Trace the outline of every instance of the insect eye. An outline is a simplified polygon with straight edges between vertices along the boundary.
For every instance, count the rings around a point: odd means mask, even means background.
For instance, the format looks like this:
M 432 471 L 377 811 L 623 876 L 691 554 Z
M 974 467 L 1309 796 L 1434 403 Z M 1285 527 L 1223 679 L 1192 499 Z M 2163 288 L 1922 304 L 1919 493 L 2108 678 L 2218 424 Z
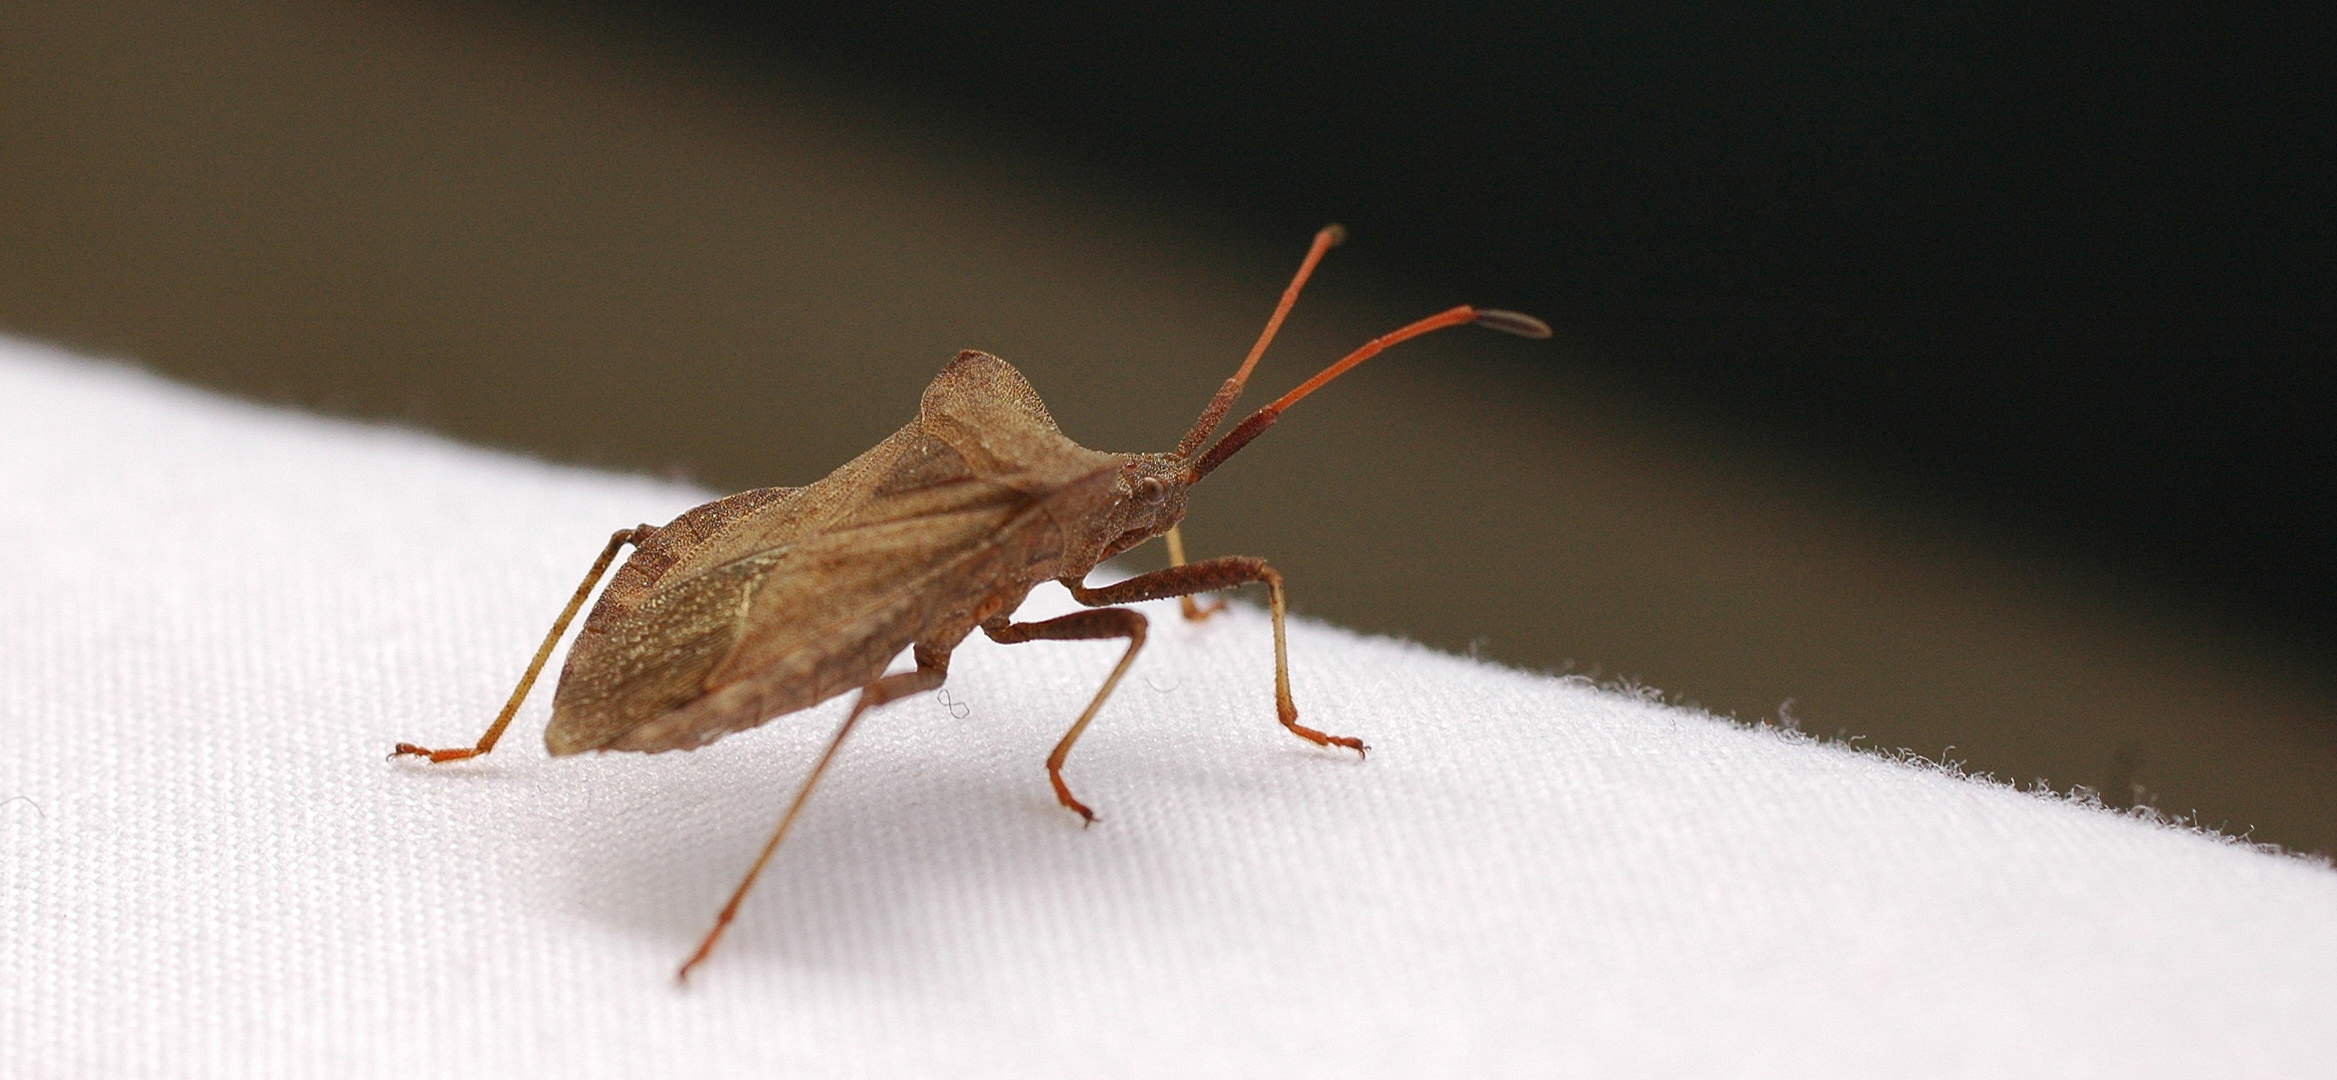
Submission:
M 1145 503 L 1157 503 L 1165 499 L 1167 493 L 1166 486 L 1161 480 L 1153 476 L 1144 476 L 1137 479 L 1132 487 L 1136 498 Z

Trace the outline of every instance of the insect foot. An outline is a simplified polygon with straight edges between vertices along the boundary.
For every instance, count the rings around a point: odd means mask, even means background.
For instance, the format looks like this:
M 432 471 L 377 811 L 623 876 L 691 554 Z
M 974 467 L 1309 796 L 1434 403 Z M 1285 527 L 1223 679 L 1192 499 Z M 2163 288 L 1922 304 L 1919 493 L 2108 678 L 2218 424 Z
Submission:
M 1071 794 L 1061 775 L 1058 767 L 1050 765 L 1048 770 L 1051 783 L 1061 805 L 1079 814 L 1083 820 L 1083 828 L 1093 825 L 1098 819 L 1096 814 L 1087 806 Z
M 408 743 L 401 742 L 396 745 L 388 758 L 393 759 L 402 756 L 416 756 L 425 758 L 433 764 L 467 759 L 479 756 L 482 751 L 475 747 L 447 749 L 430 749 Z
M 1295 705 L 1286 701 L 1279 704 L 1278 710 L 1280 721 L 1291 732 L 1319 746 L 1327 747 L 1336 746 L 1354 750 L 1362 758 L 1367 758 L 1369 747 L 1358 738 L 1331 735 L 1296 722 L 1298 714 Z

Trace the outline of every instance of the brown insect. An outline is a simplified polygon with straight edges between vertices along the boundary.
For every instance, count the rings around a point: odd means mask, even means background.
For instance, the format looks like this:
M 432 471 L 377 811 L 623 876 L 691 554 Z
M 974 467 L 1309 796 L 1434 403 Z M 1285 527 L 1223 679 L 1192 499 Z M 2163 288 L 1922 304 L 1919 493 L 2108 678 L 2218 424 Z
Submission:
M 1319 746 L 1367 750 L 1362 741 L 1301 726 L 1289 688 L 1283 580 L 1262 558 L 1231 556 L 1186 563 L 1178 530 L 1189 488 L 1271 425 L 1292 404 L 1390 345 L 1436 330 L 1472 322 L 1529 337 L 1548 337 L 1550 328 L 1530 316 L 1461 305 L 1371 341 L 1249 417 L 1202 452 L 1325 252 L 1344 237 L 1336 225 L 1321 230 L 1249 355 L 1170 453 L 1102 453 L 1064 437 L 1029 384 L 1006 362 L 979 351 L 963 351 L 926 389 L 915 421 L 807 488 L 753 489 L 698 507 L 662 527 L 643 525 L 614 533 L 543 642 L 500 714 L 474 747 L 436 750 L 400 742 L 393 753 L 447 763 L 492 751 L 565 630 L 621 547 L 634 546 L 587 619 L 566 658 L 545 739 L 555 757 L 587 751 L 691 749 L 854 689 L 862 691 L 765 846 L 678 978 L 707 957 L 859 717 L 871 707 L 943 685 L 952 650 L 977 627 L 997 643 L 1125 638 L 1124 656 L 1045 761 L 1056 798 L 1091 824 L 1096 815 L 1067 788 L 1061 772 L 1068 753 L 1130 666 L 1145 639 L 1147 618 L 1119 604 L 1180 596 L 1186 619 L 1203 619 L 1223 605 L 1196 606 L 1193 595 L 1258 582 L 1270 589 L 1278 717 L 1287 730 Z M 1089 589 L 1082 580 L 1102 561 L 1165 534 L 1173 565 L 1112 585 Z M 1034 585 L 1057 580 L 1088 610 L 1031 624 L 1009 619 Z M 915 671 L 883 674 L 903 648 L 913 648 Z

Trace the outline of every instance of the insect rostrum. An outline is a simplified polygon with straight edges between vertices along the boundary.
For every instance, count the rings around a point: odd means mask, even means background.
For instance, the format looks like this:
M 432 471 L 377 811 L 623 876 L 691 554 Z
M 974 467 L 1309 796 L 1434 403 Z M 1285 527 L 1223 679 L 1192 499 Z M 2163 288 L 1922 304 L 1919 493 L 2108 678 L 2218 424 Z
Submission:
M 1007 362 L 978 351 L 963 352 L 928 385 L 914 421 L 809 487 L 748 490 L 696 508 L 664 525 L 615 532 L 541 646 L 498 718 L 473 747 L 435 750 L 401 742 L 393 753 L 447 763 L 492 751 L 566 627 L 621 548 L 634 548 L 586 618 L 561 671 L 545 743 L 555 757 L 588 751 L 690 749 L 857 688 L 860 694 L 759 856 L 680 976 L 706 957 L 857 720 L 871 707 L 942 685 L 953 649 L 977 627 L 995 641 L 1126 639 L 1124 655 L 1045 762 L 1058 801 L 1091 823 L 1095 816 L 1064 784 L 1063 761 L 1144 644 L 1147 619 L 1122 604 L 1184 596 L 1187 618 L 1206 618 L 1191 595 L 1257 582 L 1269 587 L 1279 720 L 1289 731 L 1318 745 L 1367 750 L 1360 740 L 1303 726 L 1289 690 L 1283 580 L 1262 558 L 1231 556 L 1186 563 L 1176 531 L 1191 487 L 1272 424 L 1288 406 L 1392 343 L 1470 321 L 1531 337 L 1548 337 L 1546 325 L 1516 313 L 1456 307 L 1373 340 L 1241 422 L 1204 451 L 1316 264 L 1344 235 L 1335 225 L 1321 231 L 1250 354 L 1172 452 L 1106 454 L 1065 438 L 1030 385 Z M 1172 566 L 1098 589 L 1082 583 L 1099 562 L 1163 534 L 1170 542 Z M 1029 624 L 1010 619 L 1031 588 L 1056 580 L 1089 610 Z M 913 649 L 915 671 L 883 674 L 903 648 Z

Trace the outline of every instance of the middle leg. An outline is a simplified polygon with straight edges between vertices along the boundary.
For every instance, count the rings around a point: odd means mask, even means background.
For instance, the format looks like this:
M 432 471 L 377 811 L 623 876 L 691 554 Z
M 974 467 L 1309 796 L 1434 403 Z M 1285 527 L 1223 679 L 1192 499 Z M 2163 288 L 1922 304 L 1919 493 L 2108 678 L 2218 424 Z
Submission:
M 840 725 L 758 857 L 719 914 L 716 921 L 695 952 L 677 971 L 677 981 L 686 983 L 690 971 L 707 957 L 734 918 L 740 905 L 790 829 L 810 795 L 862 714 L 870 709 L 908 695 L 937 688 L 945 681 L 950 657 L 947 652 L 935 652 L 920 644 L 914 651 L 916 670 L 879 678 L 863 687 L 858 700 Z
M 1145 639 L 1148 621 L 1141 613 L 1125 608 L 1100 608 L 1033 623 L 1013 623 L 1002 615 L 980 624 L 985 634 L 998 643 L 1009 644 L 1038 640 L 1091 640 L 1126 638 L 1130 642 L 1123 656 L 1084 711 L 1050 754 L 1046 763 L 1051 782 L 1061 804 L 1081 815 L 1084 822 L 1091 825 L 1096 818 L 1092 810 L 1073 796 L 1062 778 L 1062 767 L 1073 744 L 1085 730 L 1132 663 Z

